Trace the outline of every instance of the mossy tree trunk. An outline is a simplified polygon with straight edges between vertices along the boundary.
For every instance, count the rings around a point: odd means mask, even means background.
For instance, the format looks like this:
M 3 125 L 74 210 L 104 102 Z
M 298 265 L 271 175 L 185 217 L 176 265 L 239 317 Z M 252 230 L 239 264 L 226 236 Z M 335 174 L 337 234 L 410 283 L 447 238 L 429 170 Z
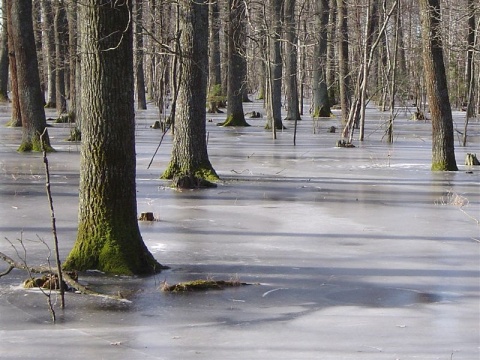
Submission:
M 428 96 L 428 100 L 432 121 L 432 170 L 443 171 L 454 171 L 458 170 L 455 158 L 454 147 L 453 122 L 446 77 L 443 55 L 443 47 L 440 32 L 440 4 L 439 0 L 420 0 L 420 8 L 422 28 L 424 70 Z
M 314 65 L 312 81 L 312 106 L 313 110 L 312 115 L 314 117 L 329 117 L 331 113 L 330 104 L 326 79 L 327 53 L 328 48 L 327 39 L 327 30 L 329 15 L 329 0 L 319 0 L 317 3 L 317 9 L 315 17 L 318 37 L 319 37 L 314 47 Z
M 7 31 L 6 6 L 6 0 L 1 0 L 0 4 L 2 11 L 2 23 L 1 27 L 0 48 L 0 102 L 8 101 L 8 69 L 9 65 L 8 48 L 8 35 Z
M 208 186 L 210 180 L 216 180 L 218 177 L 209 160 L 207 151 L 206 134 L 206 94 L 207 80 L 206 73 L 208 57 L 207 51 L 208 41 L 208 0 L 195 1 L 187 0 L 179 0 L 180 46 L 182 54 L 180 59 L 178 96 L 176 114 L 174 125 L 174 135 L 172 153 L 170 162 L 162 177 L 168 179 L 174 179 L 174 186 L 189 188 Z
M 93 0 L 86 0 L 78 3 L 81 40 L 81 69 L 82 85 L 81 90 L 82 120 L 82 142 L 80 168 L 79 219 L 77 239 L 63 266 L 69 270 L 81 270 L 94 269 L 115 274 L 150 274 L 159 271 L 162 267 L 154 258 L 144 244 L 139 229 L 137 219 L 136 191 L 135 176 L 136 172 L 133 65 L 133 40 L 131 16 L 131 0 L 115 3 Z
M 246 61 L 244 57 L 246 51 L 245 43 L 246 39 L 245 14 L 245 4 L 243 0 L 229 0 L 229 8 L 228 45 L 228 71 L 227 94 L 227 120 L 219 125 L 226 126 L 249 126 L 245 119 L 243 107 L 243 88 L 245 87 Z
M 286 39 L 285 43 L 286 77 L 285 86 L 287 106 L 287 111 L 286 120 L 300 120 L 299 98 L 298 94 L 297 71 L 298 71 L 297 64 L 298 51 L 297 50 L 297 42 L 298 38 L 296 29 L 297 25 L 297 20 L 295 16 L 295 0 L 286 0 L 284 4 L 285 6 L 284 12 L 285 16 L 285 35 Z
M 11 7 L 11 26 L 17 73 L 18 97 L 22 122 L 22 142 L 18 150 L 21 151 L 41 151 L 42 147 L 40 141 L 40 136 L 44 131 L 46 127 L 46 120 L 40 83 L 37 58 L 33 28 L 32 11 L 32 1 L 13 1 Z M 48 132 L 44 138 L 47 150 L 51 150 L 48 136 Z

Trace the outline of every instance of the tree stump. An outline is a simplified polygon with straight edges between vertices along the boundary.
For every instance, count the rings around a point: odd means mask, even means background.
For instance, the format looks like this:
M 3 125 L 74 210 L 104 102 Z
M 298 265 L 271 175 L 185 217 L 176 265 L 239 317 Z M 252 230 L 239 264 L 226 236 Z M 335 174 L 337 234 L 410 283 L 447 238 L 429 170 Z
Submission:
M 465 159 L 465 165 L 470 166 L 475 166 L 480 165 L 480 163 L 476 155 L 476 154 L 471 153 L 467 153 Z
M 155 218 L 152 212 L 142 212 L 139 217 L 139 221 L 154 221 L 155 219 Z

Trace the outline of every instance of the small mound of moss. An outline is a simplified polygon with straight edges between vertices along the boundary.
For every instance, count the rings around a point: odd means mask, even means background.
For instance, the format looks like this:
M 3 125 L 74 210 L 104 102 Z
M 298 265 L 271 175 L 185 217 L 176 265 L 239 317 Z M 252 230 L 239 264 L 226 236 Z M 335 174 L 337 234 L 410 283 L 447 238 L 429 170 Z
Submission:
M 175 293 L 180 292 L 190 292 L 212 290 L 221 290 L 228 287 L 238 287 L 242 286 L 249 285 L 248 283 L 244 283 L 237 280 L 226 281 L 222 280 L 208 280 L 201 279 L 193 281 L 184 282 L 172 285 L 164 284 L 162 290 L 166 292 L 171 292 Z

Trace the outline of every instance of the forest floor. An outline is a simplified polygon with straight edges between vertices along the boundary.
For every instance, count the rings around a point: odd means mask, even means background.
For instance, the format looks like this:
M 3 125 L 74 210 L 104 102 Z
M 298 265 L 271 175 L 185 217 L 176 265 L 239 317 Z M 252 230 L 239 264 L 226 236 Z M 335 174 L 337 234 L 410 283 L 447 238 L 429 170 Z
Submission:
M 264 128 L 265 119 L 248 119 L 251 128 L 217 128 L 226 115 L 207 115 L 208 147 L 211 162 L 221 178 L 216 189 L 178 191 L 171 189 L 168 182 L 158 179 L 169 162 L 172 137 L 167 134 L 150 168 L 146 169 L 162 135 L 161 131 L 150 128 L 159 115 L 152 105 L 148 111 L 137 111 L 137 195 L 139 212 L 153 212 L 158 221 L 140 223 L 143 239 L 158 261 L 172 268 L 156 276 L 144 278 L 111 277 L 94 272 L 80 275 L 80 281 L 103 293 L 122 293 L 131 302 L 121 302 L 67 292 L 65 311 L 55 304 L 57 323 L 52 325 L 45 298 L 38 290 L 24 290 L 20 285 L 28 275 L 19 269 L 0 279 L 0 358 L 5 359 L 243 359 L 478 359 L 480 355 L 480 167 L 463 166 L 466 153 L 480 153 L 480 121 L 471 121 L 469 147 L 460 147 L 456 132 L 456 155 L 459 172 L 431 172 L 431 122 L 409 120 L 412 109 L 400 109 L 395 124 L 395 143 L 389 145 L 382 139 L 388 114 L 369 108 L 365 142 L 354 141 L 355 148 L 334 148 L 340 133 L 328 133 L 330 126 L 339 126 L 338 111 L 333 118 L 313 122 L 308 115 L 298 123 L 297 146 L 293 146 L 293 122 L 285 122 L 286 130 L 278 132 L 276 141 Z M 46 264 L 52 242 L 51 221 L 45 189 L 45 172 L 41 153 L 17 154 L 22 130 L 0 126 L 0 251 L 18 260 L 25 257 L 28 265 Z M 48 130 L 56 152 L 48 155 L 61 258 L 65 258 L 75 241 L 78 209 L 79 144 L 66 142 L 71 126 L 56 123 Z M 198 279 L 237 280 L 254 285 L 191 293 L 167 293 L 160 290 L 163 285 Z M 455 128 L 463 132 L 464 113 L 455 112 Z M 0 107 L 0 123 L 7 123 L 10 108 Z M 245 104 L 245 112 L 261 110 L 259 103 Z M 0 273 L 7 268 L 0 262 Z

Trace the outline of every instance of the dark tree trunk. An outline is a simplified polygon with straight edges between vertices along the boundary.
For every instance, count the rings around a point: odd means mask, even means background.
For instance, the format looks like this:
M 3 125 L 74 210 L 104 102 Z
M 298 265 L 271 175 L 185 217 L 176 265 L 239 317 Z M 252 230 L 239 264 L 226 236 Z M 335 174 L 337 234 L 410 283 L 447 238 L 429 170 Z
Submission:
M 209 4 L 209 78 L 208 83 L 209 93 L 212 93 L 213 89 L 217 87 L 221 86 L 221 70 L 220 47 L 220 42 L 219 29 L 220 25 L 219 12 L 218 1 L 211 1 Z
M 349 58 L 348 51 L 349 53 L 348 26 L 348 14 L 346 0 L 337 0 L 337 27 L 338 49 L 339 83 L 340 100 L 342 116 L 342 123 L 346 126 L 348 118 L 348 113 L 350 106 L 350 99 L 351 93 L 349 68 L 348 64 Z
M 15 54 L 15 50 L 13 41 L 12 26 L 11 8 L 14 0 L 6 0 L 7 10 L 7 22 L 8 44 L 8 49 L 9 63 L 11 82 L 12 106 L 12 110 L 11 119 L 7 125 L 14 127 L 18 127 L 22 126 L 22 120 L 21 116 L 18 90 L 17 71 L 17 67 Z
M 466 81 L 466 96 L 467 102 L 466 117 L 469 118 L 473 117 L 475 113 L 474 105 L 475 83 L 475 77 L 474 64 L 473 57 L 475 49 L 475 29 L 476 25 L 475 14 L 475 0 L 467 0 L 468 12 L 468 27 L 467 42 L 468 50 L 467 48 Z M 480 34 L 476 36 L 480 38 Z
M 40 136 L 46 129 L 46 121 L 40 84 L 38 65 L 35 43 L 33 28 L 32 13 L 32 1 L 13 1 L 11 9 L 12 28 L 12 35 L 17 71 L 18 93 L 22 123 L 22 143 L 18 150 L 21 151 L 42 151 L 42 146 Z M 45 141 L 45 146 L 47 150 L 51 150 L 47 132 L 46 132 Z
M 66 49 L 68 42 L 68 29 L 65 5 L 63 0 L 57 0 L 54 6 L 55 12 L 54 16 L 55 50 L 55 101 L 57 113 L 59 115 L 66 112 L 67 108 L 67 101 L 65 79 L 66 68 L 65 63 L 66 53 Z
M 131 17 L 131 0 L 115 3 L 106 3 L 96 0 L 85 0 L 78 3 L 81 40 L 82 84 L 82 99 L 83 115 L 81 161 L 80 166 L 80 199 L 78 232 L 75 244 L 64 264 L 64 269 L 79 270 L 95 269 L 109 273 L 130 275 L 135 274 L 151 274 L 159 271 L 162 267 L 153 257 L 143 242 L 138 226 L 137 217 L 135 174 L 136 173 L 135 148 L 134 89 L 133 80 L 133 37 Z
M 147 110 L 146 96 L 145 83 L 144 68 L 143 33 L 143 0 L 135 0 L 135 11 L 136 17 L 135 27 L 136 57 L 135 61 L 136 67 L 135 66 L 136 76 L 137 109 L 141 110 Z
M 298 71 L 297 64 L 298 51 L 297 50 L 297 30 L 296 32 L 297 22 L 295 16 L 295 0 L 285 0 L 284 16 L 285 20 L 285 38 L 286 70 L 285 93 L 286 91 L 287 111 L 286 120 L 300 120 L 299 99 L 298 93 L 297 72 Z
M 316 32 L 318 35 L 318 40 L 314 47 L 313 74 L 313 79 L 312 90 L 313 88 L 312 105 L 313 110 L 312 115 L 314 117 L 329 117 L 331 113 L 330 104 L 326 79 L 327 53 L 327 33 L 329 14 L 329 0 L 317 0 L 316 23 Z
M 246 64 L 245 57 L 245 37 L 246 33 L 245 24 L 245 6 L 243 0 L 229 0 L 229 7 L 230 11 L 228 33 L 228 71 L 227 94 L 227 118 L 225 122 L 220 125 L 225 126 L 246 126 L 250 125 L 245 120 L 243 105 L 243 89 L 245 86 L 245 70 Z
M 428 99 L 432 120 L 432 170 L 445 171 L 454 171 L 458 170 L 455 158 L 454 147 L 453 126 L 453 122 L 443 57 L 443 47 L 440 32 L 440 4 L 439 0 L 420 0 L 420 8 L 422 27 L 423 53 L 425 78 L 427 87 Z
M 335 25 L 337 17 L 336 6 L 336 0 L 329 0 L 329 15 L 327 33 L 327 55 L 326 78 L 326 82 L 328 85 L 328 91 L 329 103 L 330 105 L 337 104 L 338 88 L 337 83 L 337 70 L 335 67 L 337 60 L 335 57 L 335 41 L 336 43 L 335 35 L 336 31 L 335 30 L 336 26 Z
M 2 13 L 2 20 L 0 44 L 0 102 L 8 101 L 8 69 L 9 65 L 8 48 L 7 18 L 6 17 L 6 0 L 2 0 L 0 5 Z
M 168 179 L 173 179 L 175 186 L 183 188 L 193 188 L 207 186 L 211 186 L 210 180 L 219 179 L 208 159 L 206 137 L 206 99 L 207 77 L 206 71 L 208 64 L 208 9 L 206 0 L 197 1 L 179 0 L 180 35 L 180 46 L 182 50 L 182 57 L 180 58 L 178 100 L 174 126 L 174 136 L 171 160 L 162 177 Z

